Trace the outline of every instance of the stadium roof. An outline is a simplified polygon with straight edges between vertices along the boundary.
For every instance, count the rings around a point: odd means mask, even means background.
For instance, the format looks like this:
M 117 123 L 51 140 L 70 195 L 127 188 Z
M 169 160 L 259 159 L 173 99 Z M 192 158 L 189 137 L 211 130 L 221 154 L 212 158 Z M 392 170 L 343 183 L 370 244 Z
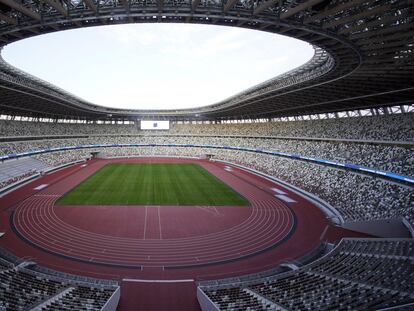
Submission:
M 0 0 L 0 44 L 4 45 L 28 37 L 50 32 L 75 28 L 110 24 L 163 22 L 212 24 L 242 27 L 286 35 L 309 42 L 315 47 L 315 54 L 312 60 L 301 67 L 249 89 L 232 97 L 203 108 L 175 110 L 132 110 L 101 107 L 78 98 L 46 82 L 24 73 L 1 60 L 0 65 L 0 114 L 67 118 L 106 119 L 167 118 L 173 120 L 210 120 L 252 118 L 267 118 L 406 104 L 414 102 L 414 0 L 303 0 L 222 0 L 185 0 L 181 1 L 159 0 L 109 0 L 105 1 L 89 0 Z

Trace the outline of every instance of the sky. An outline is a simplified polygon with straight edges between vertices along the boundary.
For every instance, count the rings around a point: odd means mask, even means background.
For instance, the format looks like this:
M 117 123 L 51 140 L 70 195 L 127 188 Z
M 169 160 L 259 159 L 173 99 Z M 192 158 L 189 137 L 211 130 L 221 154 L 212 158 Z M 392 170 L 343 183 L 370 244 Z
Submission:
M 205 25 L 175 24 L 128 24 L 85 28 L 53 33 L 34 37 L 16 42 L 5 47 L 2 54 L 7 62 L 27 72 L 53 84 L 91 103 L 109 107 L 139 109 L 173 109 L 197 107 L 213 104 L 230 97 L 246 89 L 299 66 L 308 61 L 313 55 L 313 49 L 308 43 L 283 36 L 246 29 Z

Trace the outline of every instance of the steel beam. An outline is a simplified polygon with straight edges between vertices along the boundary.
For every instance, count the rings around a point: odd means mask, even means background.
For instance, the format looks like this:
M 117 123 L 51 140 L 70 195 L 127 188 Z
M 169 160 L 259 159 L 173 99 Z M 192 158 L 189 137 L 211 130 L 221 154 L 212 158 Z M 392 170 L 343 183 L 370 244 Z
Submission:
M 200 2 L 200 0 L 192 0 L 192 7 L 191 5 L 192 11 L 195 11 L 198 6 Z
M 94 4 L 93 0 L 83 0 L 84 2 L 90 10 L 92 10 L 96 15 L 98 12 L 97 6 Z
M 1 13 L 0 14 L 0 20 L 1 20 L 9 24 L 13 25 L 17 25 L 18 23 L 17 19 L 13 18 L 10 17 Z
M 2 3 L 22 13 L 27 16 L 28 16 L 38 21 L 41 21 L 41 16 L 39 13 L 35 12 L 19 3 L 12 0 L 0 0 L 0 3 Z
M 69 16 L 67 11 L 58 1 L 54 0 L 43 0 L 45 3 L 49 5 L 55 9 L 61 14 L 65 17 Z
M 272 6 L 279 2 L 281 0 L 268 0 L 263 2 L 260 5 L 254 9 L 253 14 L 253 15 L 257 15 L 261 13 Z
M 325 29 L 334 27 L 348 23 L 352 22 L 356 20 L 361 19 L 372 16 L 377 14 L 386 12 L 386 11 L 391 9 L 390 5 L 385 5 L 383 6 L 379 6 L 370 10 L 365 10 L 357 14 L 354 14 L 344 18 L 339 18 L 333 21 L 330 21 L 326 23 L 324 23 L 322 27 Z
M 12 32 L 14 33 L 10 33 L 10 35 L 16 38 L 21 39 L 23 38 L 23 36 L 17 32 Z
M 306 10 L 306 9 L 315 5 L 325 0 L 309 0 L 307 1 L 302 3 L 296 6 L 289 9 L 285 12 L 280 15 L 280 19 L 282 20 L 290 17 L 296 14 L 301 11 Z
M 120 0 L 120 1 L 126 10 L 129 11 L 129 4 L 128 0 Z
M 414 24 L 408 23 L 404 24 L 401 24 L 393 26 L 389 26 L 380 30 L 361 32 L 363 33 L 353 34 L 355 35 L 351 34 L 350 38 L 354 40 L 358 39 L 371 38 L 377 37 L 389 34 L 390 33 L 399 33 L 407 31 L 414 29 Z
M 228 0 L 226 4 L 223 9 L 223 12 L 226 13 L 235 6 L 235 4 L 240 0 Z
M 40 34 L 40 31 L 36 28 L 31 28 L 27 30 L 35 34 Z
M 57 31 L 61 29 L 55 24 L 50 24 L 48 25 L 47 26 Z
M 385 16 L 380 19 L 365 23 L 361 25 L 346 29 L 346 28 L 338 30 L 338 34 L 344 34 L 353 33 L 364 30 L 365 28 L 369 28 L 369 32 L 373 33 L 376 31 L 371 28 L 379 26 L 383 27 L 396 22 L 397 21 L 401 19 L 401 16 Z
M 304 21 L 305 24 L 313 22 L 314 20 L 318 20 L 323 19 L 329 16 L 332 16 L 342 11 L 356 6 L 362 3 L 366 3 L 368 1 L 366 0 L 355 0 L 335 6 L 331 9 L 327 9 L 317 14 L 307 18 Z

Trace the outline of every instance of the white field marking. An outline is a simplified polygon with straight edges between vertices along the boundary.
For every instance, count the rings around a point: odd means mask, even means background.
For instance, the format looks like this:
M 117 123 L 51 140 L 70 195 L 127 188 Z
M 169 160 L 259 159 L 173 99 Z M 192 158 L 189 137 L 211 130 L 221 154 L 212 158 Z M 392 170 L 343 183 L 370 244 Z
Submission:
M 285 202 L 290 203 L 294 203 L 298 202 L 285 195 L 276 195 L 274 196 Z
M 148 283 L 179 283 L 190 282 L 194 282 L 194 279 L 186 279 L 168 280 L 154 280 L 136 279 L 125 278 L 121 280 L 124 282 L 129 282 Z
M 214 215 L 215 217 L 218 213 L 216 209 L 216 213 L 211 207 L 207 206 L 196 206 L 196 208 L 201 209 L 201 210 Z
M 87 164 L 84 164 L 79 167 L 83 167 L 82 168 L 87 166 Z
M 62 195 L 48 194 L 38 194 L 34 195 L 34 197 L 59 197 Z
M 38 186 L 32 189 L 36 190 L 41 190 L 47 187 L 49 184 L 42 184 Z
M 287 193 L 283 191 L 276 188 L 272 188 L 270 189 L 279 194 L 286 195 Z
M 162 230 L 161 226 L 160 213 L 160 206 L 158 206 L 157 209 L 158 213 L 159 227 L 160 239 L 162 239 Z
M 147 214 L 147 206 L 145 206 L 145 212 L 144 227 L 144 233 L 143 238 L 145 241 L 146 237 L 146 230 Z
M 217 210 L 216 206 L 213 206 L 213 207 L 216 212 L 218 216 L 222 216 L 222 214 Z

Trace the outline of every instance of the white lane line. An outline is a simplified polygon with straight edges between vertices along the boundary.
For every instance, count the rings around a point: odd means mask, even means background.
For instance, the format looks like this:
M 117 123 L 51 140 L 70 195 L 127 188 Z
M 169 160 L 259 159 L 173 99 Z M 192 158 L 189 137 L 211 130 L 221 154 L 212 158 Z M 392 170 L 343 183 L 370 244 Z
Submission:
M 212 214 L 216 216 L 217 214 L 217 210 L 216 212 L 211 208 L 208 206 L 196 206 L 196 208 L 197 208 L 208 213 Z
M 160 206 L 157 207 L 158 213 L 159 227 L 160 239 L 162 239 L 162 230 L 161 226 L 160 213 Z
M 217 210 L 216 206 L 213 206 L 214 210 L 215 210 L 217 215 L 220 216 L 221 216 L 221 213 Z
M 147 206 L 145 206 L 145 212 L 144 227 L 144 233 L 143 238 L 145 241 L 146 237 L 146 231 L 147 215 Z

